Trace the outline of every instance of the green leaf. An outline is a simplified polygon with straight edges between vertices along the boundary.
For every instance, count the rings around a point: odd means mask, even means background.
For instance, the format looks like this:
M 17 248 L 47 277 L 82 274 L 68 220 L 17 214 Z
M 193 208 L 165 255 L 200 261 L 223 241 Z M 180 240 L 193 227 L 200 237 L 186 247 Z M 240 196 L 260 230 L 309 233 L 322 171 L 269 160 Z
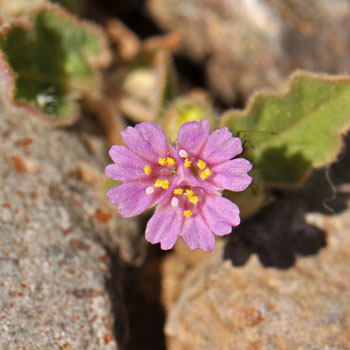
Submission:
M 108 52 L 106 42 L 101 31 L 93 25 L 80 21 L 69 15 L 64 10 L 51 6 L 44 6 L 30 14 L 28 21 L 12 21 L 0 31 L 0 61 L 0 65 L 11 72 L 12 81 L 9 87 L 11 98 L 15 104 L 26 108 L 58 124 L 66 123 L 73 120 L 78 112 L 77 100 L 85 94 L 93 93 L 99 86 L 99 69 L 107 63 Z
M 104 197 L 105 197 L 108 190 L 121 184 L 122 184 L 122 181 L 115 181 L 108 178 L 105 178 L 103 183 L 102 190 Z
M 247 109 L 243 111 L 232 110 L 225 113 L 222 120 L 222 126 L 227 126 L 233 134 L 238 135 L 245 141 L 245 156 L 251 160 L 262 181 L 267 185 L 292 186 L 300 184 L 304 181 L 313 168 L 321 167 L 334 161 L 342 146 L 342 134 L 350 127 L 350 76 L 327 76 L 299 71 L 291 76 L 286 92 L 280 93 L 264 92 L 256 95 L 252 98 Z

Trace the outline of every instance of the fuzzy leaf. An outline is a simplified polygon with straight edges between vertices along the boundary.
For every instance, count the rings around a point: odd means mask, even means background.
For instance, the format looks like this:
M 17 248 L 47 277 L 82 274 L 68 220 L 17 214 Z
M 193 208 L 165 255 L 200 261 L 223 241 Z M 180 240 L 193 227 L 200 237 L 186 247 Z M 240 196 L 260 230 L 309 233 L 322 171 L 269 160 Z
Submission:
M 238 134 L 243 140 L 247 140 L 245 156 L 252 161 L 259 176 L 266 185 L 294 185 L 301 184 L 313 168 L 321 167 L 334 161 L 342 146 L 342 134 L 350 125 L 350 77 L 321 75 L 298 71 L 290 79 L 289 85 L 286 91 L 282 93 L 265 92 L 258 94 L 252 98 L 247 109 L 242 112 L 233 110 L 226 112 L 222 120 L 222 126 L 227 126 L 234 135 Z
M 51 6 L 45 6 L 29 14 L 28 20 L 10 22 L 0 30 L 0 66 L 4 72 L 8 72 L 10 82 L 8 87 L 10 98 L 15 104 L 27 108 L 33 112 L 56 123 L 66 123 L 71 120 L 77 115 L 78 109 L 76 102 L 84 93 L 90 93 L 98 88 L 98 69 L 107 63 L 106 54 L 107 50 L 105 39 L 98 28 L 90 24 L 78 20 L 61 9 Z

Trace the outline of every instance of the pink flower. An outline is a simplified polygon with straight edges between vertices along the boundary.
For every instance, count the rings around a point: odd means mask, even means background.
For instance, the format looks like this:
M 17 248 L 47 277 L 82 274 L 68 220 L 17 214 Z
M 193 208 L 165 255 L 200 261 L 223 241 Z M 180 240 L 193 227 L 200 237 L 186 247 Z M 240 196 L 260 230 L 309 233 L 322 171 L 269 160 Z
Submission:
M 105 172 L 110 179 L 125 182 L 111 189 L 106 193 L 110 202 L 118 206 L 119 213 L 126 218 L 138 215 L 151 206 L 158 206 L 146 228 L 146 240 L 154 244 L 160 243 L 162 249 L 171 249 L 181 235 L 190 249 L 199 248 L 209 252 L 215 248 L 215 235 L 223 236 L 230 233 L 233 226 L 240 225 L 239 207 L 221 195 L 221 190 L 242 191 L 248 187 L 252 179 L 247 173 L 252 167 L 248 160 L 241 158 L 234 158 L 242 152 L 241 140 L 230 133 L 227 128 L 217 129 L 210 135 L 210 123 L 204 119 L 199 122 L 189 122 L 182 125 L 179 131 L 176 148 L 169 144 L 163 131 L 158 125 L 150 122 L 143 122 L 122 132 L 122 137 L 128 148 L 121 146 L 112 146 L 109 153 L 114 163 L 107 166 Z

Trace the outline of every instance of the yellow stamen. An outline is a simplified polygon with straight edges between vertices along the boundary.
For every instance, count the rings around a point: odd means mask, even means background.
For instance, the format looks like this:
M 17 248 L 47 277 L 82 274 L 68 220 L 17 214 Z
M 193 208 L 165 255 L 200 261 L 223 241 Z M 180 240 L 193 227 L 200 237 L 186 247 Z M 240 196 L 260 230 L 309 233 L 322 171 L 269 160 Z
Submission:
M 186 158 L 184 164 L 185 168 L 189 168 L 191 166 L 192 162 L 187 159 L 189 158 Z
M 173 158 L 169 157 L 168 156 L 166 160 L 167 164 L 172 165 L 176 164 L 175 163 L 175 160 Z
M 150 175 L 150 174 L 152 170 L 150 166 L 146 165 L 144 167 L 144 172 L 146 175 Z
M 198 160 L 197 165 L 202 171 L 206 166 L 206 163 L 204 161 L 200 160 Z
M 203 181 L 208 177 L 212 175 L 212 171 L 208 168 L 207 168 L 201 172 L 200 175 L 200 176 Z
M 192 211 L 190 210 L 185 210 L 183 213 L 185 217 L 189 217 L 192 216 Z
M 185 193 L 183 194 L 189 198 L 193 196 L 194 194 L 192 190 L 186 189 Z
M 161 187 L 162 185 L 162 180 L 157 179 L 154 185 L 154 187 Z
M 163 180 L 157 179 L 154 185 L 154 187 L 161 188 L 165 189 L 165 190 L 169 188 L 169 181 L 167 180 Z
M 173 193 L 177 195 L 182 195 L 183 193 L 183 189 L 181 188 L 177 188 L 173 190 L 175 191 Z
M 191 196 L 190 198 L 189 196 L 189 201 L 194 204 L 197 205 L 198 201 L 199 201 L 198 196 Z
M 167 162 L 166 158 L 163 158 L 159 157 L 158 162 L 159 164 L 163 166 L 163 164 L 164 166 Z

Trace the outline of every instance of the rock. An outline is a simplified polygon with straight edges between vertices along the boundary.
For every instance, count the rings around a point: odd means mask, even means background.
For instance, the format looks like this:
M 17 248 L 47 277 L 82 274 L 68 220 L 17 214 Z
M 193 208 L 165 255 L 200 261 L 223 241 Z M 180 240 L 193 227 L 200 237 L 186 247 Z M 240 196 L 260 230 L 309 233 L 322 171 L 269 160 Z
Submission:
M 275 87 L 294 70 L 298 68 L 335 73 L 342 73 L 349 70 L 350 66 L 348 55 L 348 41 L 350 6 L 348 0 L 314 0 L 306 2 L 298 0 L 288 1 L 265 0 L 261 1 L 201 0 L 149 0 L 148 5 L 150 12 L 160 26 L 169 31 L 177 33 L 183 40 L 183 52 L 195 60 L 204 62 L 210 87 L 227 103 L 233 103 L 238 95 L 248 96 L 258 88 L 268 86 Z
M 99 349 L 118 349 L 125 343 L 127 332 L 124 305 L 121 295 L 121 268 L 111 264 L 111 260 L 120 259 L 115 249 L 121 245 L 115 234 L 121 232 L 121 221 L 115 218 L 111 209 L 103 199 L 102 187 L 104 166 L 107 162 L 105 143 L 88 122 L 82 122 L 78 126 L 64 129 L 49 128 L 44 122 L 26 112 L 11 108 L 0 100 L 0 181 L 1 185 L 0 200 L 0 349 L 55 349 L 59 350 L 78 349 L 86 350 Z M 131 221 L 126 230 L 133 230 Z
M 169 350 L 192 349 L 239 349 L 260 350 L 281 349 L 285 350 L 306 349 L 322 350 L 327 349 L 348 350 L 350 342 L 350 241 L 349 158 L 349 152 L 343 161 L 332 168 L 332 173 L 339 192 L 336 199 L 327 203 L 336 212 L 333 216 L 325 209 L 323 200 L 330 197 L 330 188 L 322 172 L 316 172 L 303 189 L 289 193 L 263 210 L 256 216 L 246 221 L 226 240 L 220 241 L 212 255 L 204 260 L 201 256 L 196 264 L 188 265 L 192 269 L 187 274 L 178 266 L 182 276 L 177 282 L 168 277 L 163 282 L 163 297 L 168 314 L 165 330 Z M 174 257 L 170 256 L 164 264 L 164 276 L 170 275 L 171 271 L 167 266 L 174 266 Z

